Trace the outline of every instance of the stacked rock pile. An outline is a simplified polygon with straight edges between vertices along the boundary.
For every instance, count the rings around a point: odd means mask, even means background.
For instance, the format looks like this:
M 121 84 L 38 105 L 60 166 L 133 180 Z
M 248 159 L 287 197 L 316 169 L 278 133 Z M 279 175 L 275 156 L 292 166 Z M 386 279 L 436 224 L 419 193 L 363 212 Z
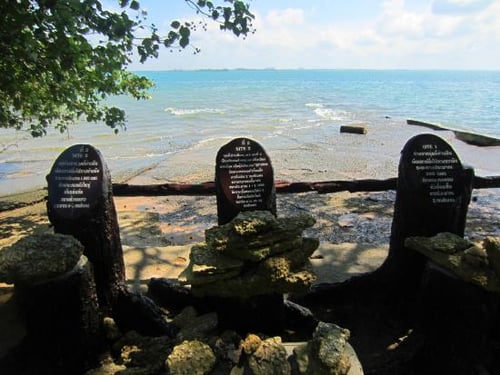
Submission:
M 241 213 L 229 223 L 208 229 L 205 234 L 206 242 L 192 246 L 189 264 L 179 277 L 181 284 L 190 285 L 194 296 L 210 296 L 248 298 L 253 296 L 294 292 L 298 293 L 307 291 L 316 279 L 308 259 L 320 243 L 317 239 L 303 237 L 303 230 L 314 225 L 315 220 L 309 215 L 281 218 L 276 218 L 268 211 L 247 211 Z

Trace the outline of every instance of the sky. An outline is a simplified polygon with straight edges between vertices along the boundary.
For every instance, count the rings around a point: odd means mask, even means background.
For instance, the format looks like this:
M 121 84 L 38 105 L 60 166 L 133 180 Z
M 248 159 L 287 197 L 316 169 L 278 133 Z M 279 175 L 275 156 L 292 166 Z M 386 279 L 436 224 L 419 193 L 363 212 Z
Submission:
M 193 54 L 193 50 L 189 48 L 182 52 L 162 50 L 158 59 L 142 64 L 135 62 L 129 67 L 133 70 L 209 69 L 233 69 L 237 68 L 258 69 L 269 68 L 288 69 L 447 69 L 500 70 L 500 0 L 290 0 L 248 0 L 251 12 L 255 15 L 254 26 L 257 32 L 245 38 L 237 38 L 230 33 L 220 31 L 218 24 L 208 21 L 206 31 L 201 30 L 192 34 L 192 44 L 202 50 L 199 54 Z M 160 35 L 166 35 L 172 19 L 196 21 L 198 16 L 183 0 L 140 0 L 141 7 L 148 11 L 148 19 L 158 27 Z M 223 0 L 211 0 L 222 5 Z

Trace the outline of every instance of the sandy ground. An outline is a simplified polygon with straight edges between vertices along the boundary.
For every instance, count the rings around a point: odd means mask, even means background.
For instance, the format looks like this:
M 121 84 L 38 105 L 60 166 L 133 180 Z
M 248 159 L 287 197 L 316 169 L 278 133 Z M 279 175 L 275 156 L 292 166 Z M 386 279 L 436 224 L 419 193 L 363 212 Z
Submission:
M 215 197 L 179 197 L 115 197 L 115 203 L 117 210 L 128 281 L 134 289 L 141 289 L 151 277 L 177 278 L 178 274 L 187 266 L 190 248 L 193 244 L 204 240 L 204 230 L 216 225 Z M 387 254 L 391 208 L 380 211 L 380 205 L 390 206 L 390 196 L 381 201 L 388 193 L 378 193 L 379 199 L 365 194 L 338 194 L 327 196 L 320 196 L 314 194 L 307 194 L 278 196 L 278 210 L 281 215 L 292 215 L 300 211 L 308 211 L 317 218 L 317 224 L 306 233 L 306 235 L 320 238 L 321 244 L 311 260 L 318 277 L 318 282 L 340 281 L 354 275 L 370 271 L 378 267 Z M 51 231 L 46 213 L 44 201 L 28 206 L 1 212 L 0 247 L 8 246 L 26 235 Z M 354 235 L 362 238 L 359 226 L 364 226 L 365 243 L 349 242 Z M 371 206 L 363 208 L 359 203 L 357 208 L 351 208 L 353 197 L 360 202 L 367 202 Z M 384 226 L 381 230 L 375 229 L 377 236 L 370 235 L 370 227 L 375 225 Z M 326 204 L 335 204 L 334 210 L 328 210 Z

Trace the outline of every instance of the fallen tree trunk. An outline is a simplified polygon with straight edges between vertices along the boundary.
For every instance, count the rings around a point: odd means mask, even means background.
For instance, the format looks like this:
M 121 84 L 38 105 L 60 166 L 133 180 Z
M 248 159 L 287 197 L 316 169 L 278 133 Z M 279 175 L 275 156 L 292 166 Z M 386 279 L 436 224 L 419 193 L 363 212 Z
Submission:
M 373 179 L 351 180 L 336 180 L 320 182 L 297 182 L 275 181 L 276 193 L 283 194 L 309 192 L 315 191 L 321 194 L 331 193 L 344 191 L 355 192 L 367 192 L 395 190 L 397 185 L 397 177 L 381 180 Z M 114 196 L 157 196 L 180 195 L 194 196 L 215 195 L 216 191 L 214 182 L 206 182 L 198 184 L 188 184 L 172 183 L 145 185 L 133 185 L 121 183 L 117 183 L 113 184 L 113 192 Z M 473 189 L 494 188 L 500 188 L 500 176 L 493 176 L 481 177 L 475 176 L 472 185 Z

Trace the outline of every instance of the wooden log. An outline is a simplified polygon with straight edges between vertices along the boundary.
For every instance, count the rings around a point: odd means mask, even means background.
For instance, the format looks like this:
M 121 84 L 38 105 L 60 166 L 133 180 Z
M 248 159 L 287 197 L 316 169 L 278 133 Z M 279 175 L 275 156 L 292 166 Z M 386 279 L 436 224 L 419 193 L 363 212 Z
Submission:
M 395 190 L 397 183 L 397 178 L 382 179 L 338 180 L 315 182 L 289 182 L 279 180 L 275 181 L 276 193 L 281 194 L 285 194 L 311 192 L 315 191 L 321 194 L 331 193 L 344 191 L 355 192 L 369 192 Z M 113 192 L 114 196 L 162 196 L 179 195 L 194 196 L 215 195 L 215 182 L 205 182 L 198 184 L 172 184 L 134 185 L 119 183 L 113 184 Z M 500 188 L 500 176 L 474 176 L 472 185 L 473 189 Z

